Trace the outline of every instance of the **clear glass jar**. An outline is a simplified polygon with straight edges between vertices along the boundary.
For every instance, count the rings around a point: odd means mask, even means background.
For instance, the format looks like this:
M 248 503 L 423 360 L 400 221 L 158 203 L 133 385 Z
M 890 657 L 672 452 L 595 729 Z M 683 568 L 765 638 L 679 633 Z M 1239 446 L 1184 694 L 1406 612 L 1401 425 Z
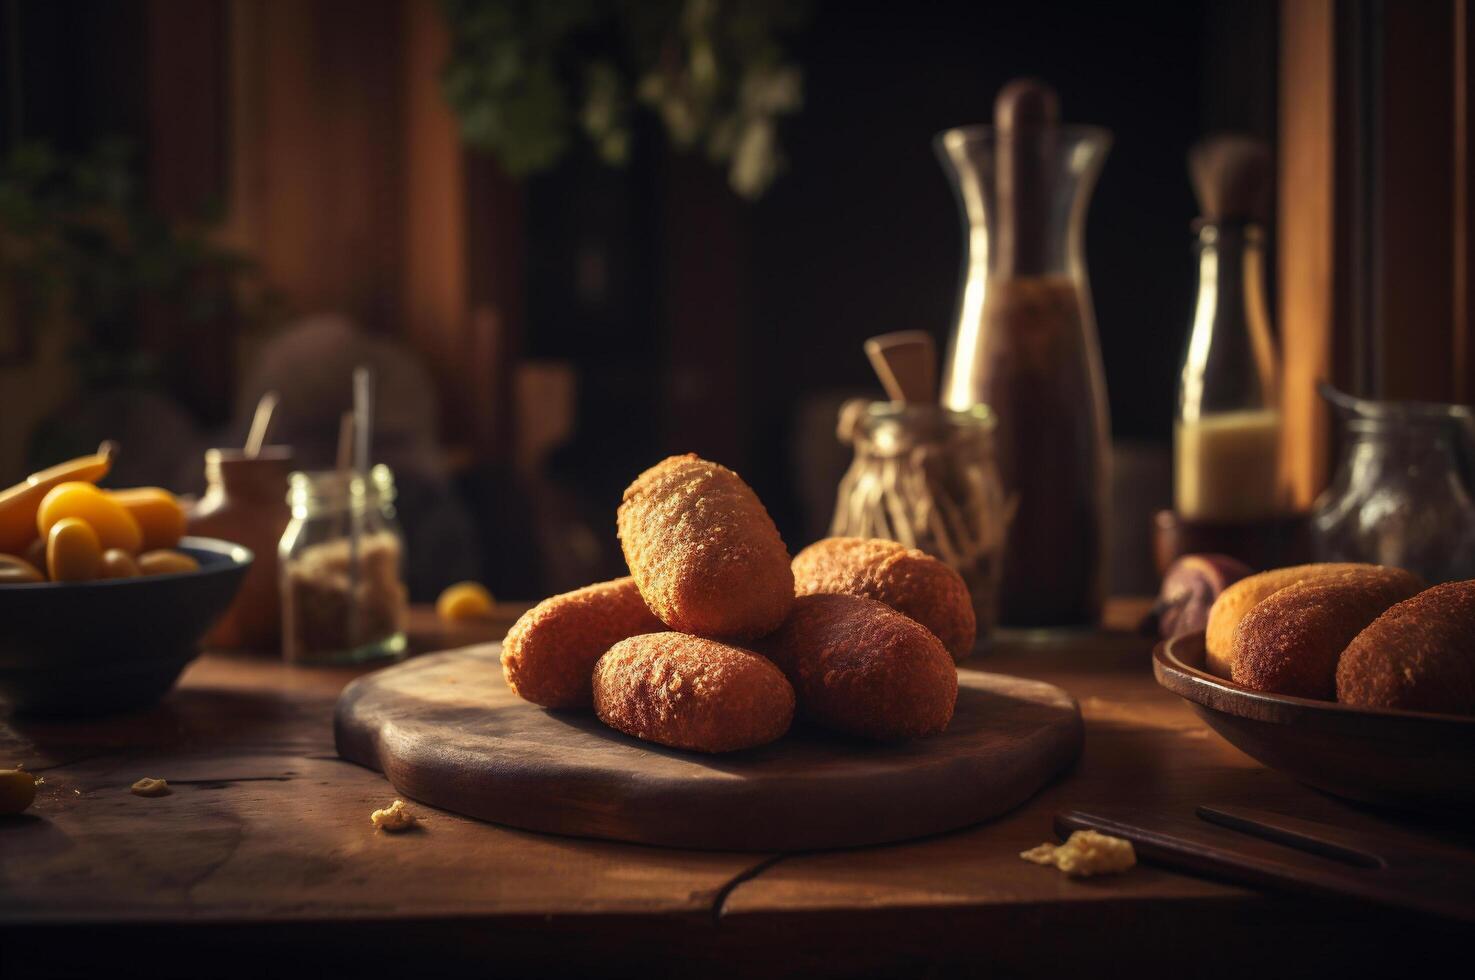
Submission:
M 850 403 L 842 410 L 838 437 L 855 448 L 854 460 L 840 482 L 831 535 L 890 539 L 929 553 L 961 573 L 969 588 L 977 619 L 980 644 L 987 640 L 997 620 L 998 587 L 1006 532 L 1013 505 L 1006 500 L 994 454 L 994 416 L 981 404 L 961 412 L 934 406 L 862 401 Z
M 1215 522 L 1254 521 L 1273 517 L 1286 509 L 1279 457 L 1281 436 L 1277 363 L 1265 296 L 1262 233 L 1257 226 L 1244 222 L 1201 222 L 1198 229 L 1199 288 L 1192 326 L 1180 376 L 1178 415 L 1174 432 L 1174 500 L 1176 513 L 1184 519 Z
M 1349 418 L 1345 420 L 1342 459 L 1330 487 L 1316 501 L 1311 520 L 1313 549 L 1318 560 L 1368 562 L 1405 568 L 1420 575 L 1429 583 L 1475 578 L 1475 505 L 1461 476 L 1459 445 L 1468 433 L 1449 415 L 1413 415 Z
M 353 663 L 402 656 L 407 646 L 404 628 L 408 597 L 401 571 L 403 540 L 394 513 L 395 485 L 389 468 L 377 464 L 368 475 L 338 471 L 294 472 L 290 478 L 288 498 L 292 516 L 279 545 L 281 573 L 283 649 L 287 661 L 311 663 Z
M 997 463 L 1005 491 L 1018 500 L 999 585 L 1001 622 L 1012 627 L 1062 627 L 1095 625 L 1104 595 L 1109 479 L 1109 417 L 1105 383 L 1082 242 L 1091 193 L 1112 141 L 1108 131 L 1090 126 L 1051 125 L 1007 133 L 991 125 L 951 129 L 937 136 L 936 148 L 958 199 L 966 244 L 956 319 L 944 372 L 942 402 L 951 409 L 965 411 L 975 404 L 988 405 L 997 420 Z

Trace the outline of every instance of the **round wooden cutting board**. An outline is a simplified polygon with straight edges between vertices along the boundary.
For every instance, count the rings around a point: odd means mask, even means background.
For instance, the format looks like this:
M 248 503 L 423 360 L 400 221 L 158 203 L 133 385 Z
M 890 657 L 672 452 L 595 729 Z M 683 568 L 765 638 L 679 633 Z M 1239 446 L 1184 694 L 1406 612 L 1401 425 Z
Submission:
M 700 849 L 790 851 L 879 844 L 951 830 L 993 817 L 1023 802 L 1078 757 L 1084 732 L 1079 710 L 1068 694 L 1044 682 L 960 669 L 957 709 L 946 734 L 894 745 L 880 745 L 801 729 L 763 748 L 724 755 L 693 754 L 642 742 L 607 728 L 591 714 L 547 711 L 517 698 L 504 684 L 497 644 L 427 655 L 365 676 L 348 685 L 337 704 L 334 733 L 341 757 L 382 772 L 407 797 L 465 815 L 528 830 Z

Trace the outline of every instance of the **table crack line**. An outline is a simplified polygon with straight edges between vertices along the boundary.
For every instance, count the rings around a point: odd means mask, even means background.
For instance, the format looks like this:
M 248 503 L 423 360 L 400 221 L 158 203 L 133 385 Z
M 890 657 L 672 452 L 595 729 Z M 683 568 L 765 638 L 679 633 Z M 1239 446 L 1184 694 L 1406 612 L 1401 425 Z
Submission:
M 712 914 L 714 924 L 719 923 L 724 913 L 727 900 L 737 887 L 756 878 L 785 859 L 794 855 L 787 853 L 780 853 L 769 857 L 741 871 L 720 887 L 714 896 Z

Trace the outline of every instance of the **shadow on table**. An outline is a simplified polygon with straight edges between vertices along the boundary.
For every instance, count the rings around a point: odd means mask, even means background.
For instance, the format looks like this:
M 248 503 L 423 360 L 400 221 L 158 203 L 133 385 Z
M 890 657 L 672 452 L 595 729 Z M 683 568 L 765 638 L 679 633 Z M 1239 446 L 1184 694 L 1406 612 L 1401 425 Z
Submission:
M 259 690 L 186 687 L 174 690 L 161 702 L 149 708 L 92 718 L 33 718 L 22 715 L 6 719 L 2 726 L 22 751 L 28 746 L 59 764 L 101 754 L 208 748 L 212 751 L 287 750 L 303 754 L 332 754 L 331 700 L 296 698 L 277 690 Z

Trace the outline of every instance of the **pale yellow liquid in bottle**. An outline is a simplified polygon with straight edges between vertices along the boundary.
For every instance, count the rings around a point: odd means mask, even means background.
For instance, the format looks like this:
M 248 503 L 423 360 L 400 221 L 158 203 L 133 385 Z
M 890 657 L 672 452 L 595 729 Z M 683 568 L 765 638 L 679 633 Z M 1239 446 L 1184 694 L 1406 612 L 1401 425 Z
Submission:
M 1282 510 L 1283 497 L 1279 469 L 1281 413 L 1269 409 L 1236 411 L 1206 415 L 1194 421 L 1177 421 L 1175 429 L 1175 508 L 1181 517 L 1206 521 L 1249 521 L 1273 516 Z

